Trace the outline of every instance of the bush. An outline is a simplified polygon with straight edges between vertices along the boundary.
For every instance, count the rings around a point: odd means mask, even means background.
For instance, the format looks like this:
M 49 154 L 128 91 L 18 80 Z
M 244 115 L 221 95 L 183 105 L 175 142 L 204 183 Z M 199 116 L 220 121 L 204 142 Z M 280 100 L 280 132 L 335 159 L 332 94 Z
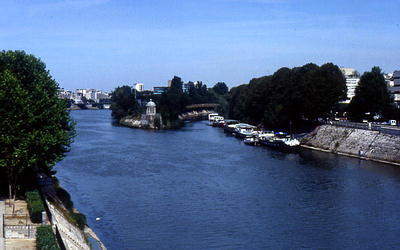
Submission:
M 56 190 L 57 196 L 61 201 L 65 207 L 66 208 L 70 211 L 74 210 L 73 209 L 73 202 L 71 201 L 71 197 L 69 193 L 64 189 L 60 187 L 59 186 Z
M 36 245 L 38 250 L 60 250 L 60 248 L 57 243 L 55 235 L 53 233 L 51 226 L 41 226 L 37 228 L 36 235 Z
M 79 229 L 84 230 L 85 225 L 87 224 L 87 220 L 85 215 L 80 213 L 71 213 L 71 217 L 75 222 Z
M 30 216 L 32 222 L 37 223 L 41 223 L 42 221 L 42 212 L 45 210 L 43 202 L 38 191 L 36 190 L 25 193 L 27 194 L 26 195 L 26 198 L 28 209 Z

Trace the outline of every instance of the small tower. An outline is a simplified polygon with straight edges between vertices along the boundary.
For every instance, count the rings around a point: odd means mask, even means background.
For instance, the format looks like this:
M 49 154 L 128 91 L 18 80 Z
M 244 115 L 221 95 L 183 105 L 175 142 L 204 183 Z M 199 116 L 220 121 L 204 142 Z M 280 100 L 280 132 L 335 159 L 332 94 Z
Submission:
M 156 114 L 156 105 L 150 98 L 150 100 L 146 105 L 146 115 L 149 116 L 155 116 Z

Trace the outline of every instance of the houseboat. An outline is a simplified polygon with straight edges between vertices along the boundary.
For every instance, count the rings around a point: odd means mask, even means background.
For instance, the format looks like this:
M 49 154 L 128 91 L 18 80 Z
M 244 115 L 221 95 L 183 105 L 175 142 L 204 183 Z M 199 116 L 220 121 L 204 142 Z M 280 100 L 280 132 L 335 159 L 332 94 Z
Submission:
M 248 124 L 242 123 L 238 123 L 240 124 L 236 124 L 234 132 L 236 137 L 242 138 L 251 137 L 256 135 L 255 131 L 256 127 Z
M 298 148 L 300 144 L 299 140 L 293 138 L 289 135 L 287 133 L 279 132 L 272 136 L 268 137 L 264 137 L 260 140 L 260 144 L 273 148 L 280 149 L 289 150 L 293 150 Z

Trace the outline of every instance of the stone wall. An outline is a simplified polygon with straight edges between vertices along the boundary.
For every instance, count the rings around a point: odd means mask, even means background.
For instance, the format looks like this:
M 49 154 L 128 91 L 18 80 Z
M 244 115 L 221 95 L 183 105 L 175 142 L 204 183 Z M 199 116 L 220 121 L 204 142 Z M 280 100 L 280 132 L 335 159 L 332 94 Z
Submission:
M 50 203 L 50 202 L 46 200 L 46 203 L 49 209 L 51 216 L 51 222 L 54 228 L 58 230 L 65 247 L 68 250 L 86 250 L 84 249 L 90 250 L 90 247 L 87 241 L 83 232 L 78 228 L 67 220 L 61 211 Z
M 158 113 L 155 115 L 149 115 L 143 114 L 139 117 L 135 117 L 129 116 L 123 117 L 119 122 L 121 125 L 134 128 L 153 129 L 161 129 L 163 128 L 163 124 L 161 115 Z
M 318 127 L 311 133 L 302 139 L 302 145 L 332 152 L 339 153 L 374 160 L 385 161 L 387 162 L 400 164 L 400 137 L 392 135 L 385 134 L 375 131 L 351 128 L 333 126 L 331 125 L 323 125 Z

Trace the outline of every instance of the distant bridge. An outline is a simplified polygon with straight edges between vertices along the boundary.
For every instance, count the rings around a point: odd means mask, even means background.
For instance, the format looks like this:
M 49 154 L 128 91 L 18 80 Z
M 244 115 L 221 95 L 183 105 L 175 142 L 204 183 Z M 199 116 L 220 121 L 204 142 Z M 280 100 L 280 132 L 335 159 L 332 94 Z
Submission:
M 189 105 L 185 107 L 187 110 L 204 109 L 210 110 L 208 109 L 214 109 L 218 107 L 220 105 L 216 103 L 204 103 L 202 104 L 197 104 Z
M 179 116 L 181 120 L 201 120 L 208 119 L 208 115 L 215 112 L 214 110 L 220 105 L 216 103 L 204 103 L 202 104 L 197 104 L 189 105 L 185 107 L 187 111 Z

